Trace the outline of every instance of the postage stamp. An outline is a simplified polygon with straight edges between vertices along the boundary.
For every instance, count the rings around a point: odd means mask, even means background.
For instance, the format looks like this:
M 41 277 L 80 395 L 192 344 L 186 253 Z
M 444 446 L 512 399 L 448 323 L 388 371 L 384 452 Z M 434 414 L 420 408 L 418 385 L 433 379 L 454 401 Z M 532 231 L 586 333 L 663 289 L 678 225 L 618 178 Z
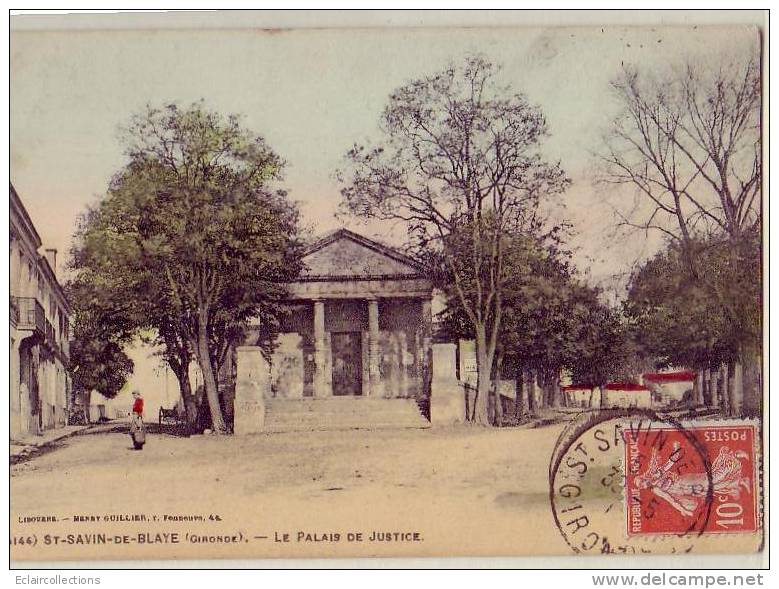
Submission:
M 713 423 L 687 428 L 704 446 L 710 465 L 711 482 L 701 464 L 689 459 L 688 444 L 680 430 L 672 428 L 657 429 L 652 436 L 625 431 L 626 499 L 627 535 L 664 534 L 679 534 L 689 530 L 692 523 L 705 518 L 703 533 L 724 533 L 755 532 L 758 528 L 756 452 L 756 427 L 754 423 Z M 713 502 L 706 501 L 709 494 L 713 495 Z M 702 513 L 709 508 L 711 513 Z
M 550 502 L 557 527 L 563 538 L 576 554 L 670 554 L 732 549 L 734 536 L 752 539 L 737 544 L 747 550 L 759 547 L 761 532 L 760 520 L 759 429 L 756 422 L 741 420 L 688 421 L 647 409 L 632 408 L 581 413 L 559 436 L 550 466 Z

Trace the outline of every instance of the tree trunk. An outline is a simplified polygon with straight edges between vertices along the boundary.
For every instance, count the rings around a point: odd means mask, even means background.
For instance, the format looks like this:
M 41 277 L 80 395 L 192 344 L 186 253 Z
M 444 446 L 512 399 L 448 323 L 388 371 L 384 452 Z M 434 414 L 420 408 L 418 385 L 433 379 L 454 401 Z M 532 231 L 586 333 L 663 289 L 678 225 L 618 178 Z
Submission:
M 221 409 L 217 385 L 209 347 L 207 328 L 208 322 L 208 314 L 204 309 L 200 309 L 198 313 L 199 318 L 198 325 L 197 350 L 198 361 L 204 380 L 204 386 L 211 414 L 213 430 L 215 433 L 222 434 L 227 433 L 227 429 L 223 417 Z
M 181 335 L 184 331 L 179 332 L 166 323 L 163 323 L 162 327 L 158 327 L 158 331 L 164 343 L 166 350 L 167 363 L 176 377 L 178 382 L 181 398 L 185 409 L 187 430 L 191 433 L 196 427 L 198 414 L 197 403 L 191 388 L 189 377 L 189 368 L 192 362 L 192 356 L 187 342 Z
M 704 402 L 707 407 L 713 407 L 710 391 L 706 378 L 706 374 L 705 369 L 701 368 L 699 374 L 700 372 L 701 386 L 701 392 Z
M 483 425 L 490 425 L 488 413 L 488 399 L 490 394 L 493 353 L 487 349 L 486 334 L 486 328 L 482 325 L 476 328 L 477 379 L 477 385 L 472 414 L 471 421 L 476 424 Z
M 545 380 L 546 373 L 545 369 L 535 371 L 536 383 L 537 388 L 540 389 L 539 402 L 540 408 L 544 408 L 548 406 L 548 396 L 546 386 L 546 378 Z
M 179 383 L 179 389 L 186 413 L 186 421 L 188 430 L 192 431 L 197 423 L 197 408 L 194 396 L 191 389 L 191 384 L 189 378 L 189 366 L 173 365 L 175 363 L 169 363 Z
M 740 356 L 733 364 L 730 397 L 730 401 L 729 414 L 735 416 L 740 416 L 742 412 L 744 395 L 743 386 L 743 366 Z
M 516 385 L 515 410 L 515 418 L 518 423 L 520 422 L 523 416 L 525 409 L 524 397 L 525 393 L 524 388 L 525 390 L 522 365 L 518 361 L 515 376 Z
M 551 395 L 552 406 L 556 408 L 561 407 L 561 398 L 560 379 L 560 375 L 559 371 L 554 371 L 549 380 L 549 384 Z
M 527 400 L 527 412 L 529 417 L 535 417 L 537 409 L 536 396 L 536 388 L 535 375 L 533 370 L 529 369 L 525 371 L 525 377 Z
M 495 375 L 493 387 L 494 395 L 494 425 L 502 428 L 503 422 L 503 412 L 502 399 L 500 387 L 502 372 L 503 356 L 503 352 L 498 352 L 495 364 Z
M 714 370 L 710 371 L 712 395 L 718 400 L 719 407 L 723 408 L 726 404 L 728 398 L 724 395 L 725 389 L 722 385 L 721 376 L 721 366 Z
M 544 393 L 544 406 L 548 408 L 553 407 L 553 399 L 551 383 L 551 372 L 547 369 L 543 371 L 543 385 L 542 385 Z
M 731 379 L 732 371 L 730 370 L 729 363 L 722 363 L 718 369 L 717 376 L 720 382 L 718 389 L 719 393 L 720 407 L 726 414 L 730 413 L 732 384 Z
M 710 404 L 712 408 L 720 408 L 720 400 L 717 389 L 716 384 L 713 379 L 711 370 L 707 367 L 704 371 L 704 379 L 705 387 L 708 392 L 708 395 L 710 399 Z
M 605 388 L 603 385 L 599 385 L 600 399 L 599 398 L 601 408 L 605 408 L 606 406 L 606 401 Z
M 753 351 L 745 351 L 742 358 L 743 366 L 743 397 L 742 414 L 747 415 L 760 415 L 762 404 L 762 371 L 761 360 L 759 352 Z
M 695 405 L 699 406 L 704 405 L 703 376 L 699 370 L 696 375 L 693 387 L 693 398 Z

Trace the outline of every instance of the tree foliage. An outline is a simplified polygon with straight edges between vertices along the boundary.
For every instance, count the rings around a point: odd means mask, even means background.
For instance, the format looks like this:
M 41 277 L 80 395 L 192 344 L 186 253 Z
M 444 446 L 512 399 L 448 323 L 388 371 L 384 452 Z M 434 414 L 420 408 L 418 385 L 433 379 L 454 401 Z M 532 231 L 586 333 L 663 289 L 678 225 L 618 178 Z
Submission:
M 259 316 L 271 321 L 285 292 L 284 283 L 298 273 L 297 211 L 282 191 L 270 188 L 280 177 L 282 162 L 261 137 L 243 128 L 237 116 L 224 117 L 197 103 L 183 109 L 174 104 L 148 109 L 134 117 L 126 133 L 128 164 L 113 177 L 107 196 L 89 218 L 80 236 L 79 266 L 90 270 L 137 303 L 132 315 L 139 326 L 155 328 L 169 358 L 187 365 L 190 356 L 195 358 L 201 371 L 215 431 L 226 431 L 217 389 L 217 373 L 231 345 L 240 340 L 248 319 Z
M 761 314 L 762 303 L 759 235 L 745 236 L 735 248 L 730 240 L 712 240 L 696 243 L 699 267 L 706 278 L 704 282 L 692 279 L 687 271 L 682 250 L 678 245 L 672 245 L 642 266 L 632 279 L 626 308 L 636 323 L 638 339 L 647 351 L 657 357 L 661 366 L 677 365 L 703 369 L 738 360 L 744 348 L 759 349 L 762 335 Z
M 124 351 L 124 345 L 131 336 L 134 327 L 121 316 L 114 314 L 112 304 L 119 301 L 111 299 L 113 293 L 107 289 L 99 289 L 85 280 L 83 275 L 80 280 L 68 282 L 65 286 L 71 304 L 72 338 L 70 348 L 70 368 L 74 393 L 88 392 L 95 390 L 107 398 L 114 398 L 124 386 L 131 375 L 134 367 L 132 361 Z
M 628 374 L 635 363 L 636 351 L 632 343 L 631 332 L 621 313 L 601 301 L 597 290 L 588 286 L 578 278 L 567 253 L 561 250 L 559 240 L 552 235 L 542 239 L 536 236 L 513 235 L 504 242 L 505 262 L 509 277 L 504 287 L 503 316 L 499 338 L 499 354 L 514 364 L 520 383 L 525 372 L 539 377 L 544 386 L 545 403 L 559 404 L 559 378 L 562 371 L 568 371 L 577 383 L 599 386 Z M 444 328 L 455 337 L 472 339 L 475 334 L 450 286 L 444 289 L 447 299 L 447 307 L 442 316 Z
M 635 187 L 638 198 L 630 213 L 623 213 L 624 225 L 664 233 L 668 248 L 640 268 L 633 278 L 627 309 L 639 329 L 637 337 L 645 348 L 655 354 L 660 365 L 680 365 L 710 369 L 733 362 L 738 373 L 747 357 L 759 373 L 760 333 L 762 150 L 762 94 L 759 59 L 735 57 L 718 61 L 715 67 L 688 62 L 685 68 L 655 75 L 628 66 L 611 85 L 623 109 L 607 133 L 603 155 L 605 181 Z M 738 390 L 743 386 L 739 376 L 734 385 Z M 742 389 L 733 398 L 744 399 Z

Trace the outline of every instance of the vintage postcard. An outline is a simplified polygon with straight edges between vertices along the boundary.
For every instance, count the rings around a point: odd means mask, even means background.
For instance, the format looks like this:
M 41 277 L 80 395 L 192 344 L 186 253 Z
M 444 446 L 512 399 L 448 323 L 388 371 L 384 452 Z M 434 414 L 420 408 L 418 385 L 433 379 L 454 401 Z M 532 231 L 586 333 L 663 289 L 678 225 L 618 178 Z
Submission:
M 429 26 L 342 26 L 301 18 L 301 26 L 279 25 L 262 13 L 247 13 L 244 22 L 215 26 L 172 26 L 168 15 L 63 18 L 50 27 L 43 16 L 10 17 L 10 552 L 15 562 L 348 557 L 602 556 L 624 567 L 620 555 L 759 554 L 765 541 L 764 288 L 765 30 L 759 21 L 664 25 L 587 23 L 576 26 L 444 26 L 428 14 Z

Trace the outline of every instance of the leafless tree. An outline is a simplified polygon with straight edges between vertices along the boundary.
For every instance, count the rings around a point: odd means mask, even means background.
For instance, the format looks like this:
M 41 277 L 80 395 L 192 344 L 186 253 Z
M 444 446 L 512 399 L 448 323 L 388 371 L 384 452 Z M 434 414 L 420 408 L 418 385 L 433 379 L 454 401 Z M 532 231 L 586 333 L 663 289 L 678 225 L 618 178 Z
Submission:
M 540 199 L 563 191 L 569 183 L 558 164 L 546 162 L 538 149 L 548 129 L 543 114 L 522 95 L 496 83 L 496 66 L 479 56 L 468 58 L 461 67 L 452 67 L 406 84 L 392 93 L 381 118 L 383 137 L 376 147 L 355 146 L 347 154 L 348 170 L 339 172 L 346 209 L 352 214 L 373 219 L 403 221 L 418 244 L 437 249 L 443 257 L 459 301 L 475 332 L 478 370 L 477 399 L 471 420 L 487 423 L 487 401 L 502 312 L 502 286 L 506 277 L 503 246 L 506 233 L 535 222 Z
M 627 66 L 612 83 L 613 90 L 623 108 L 612 124 L 607 134 L 602 158 L 605 163 L 604 182 L 635 186 L 643 204 L 623 217 L 624 224 L 636 228 L 661 231 L 671 239 L 680 241 L 688 255 L 690 267 L 694 270 L 692 240 L 695 235 L 723 234 L 730 240 L 739 240 L 745 231 L 759 228 L 761 185 L 761 89 L 759 63 L 755 58 L 739 62 L 730 62 L 715 68 L 691 62 L 682 70 L 658 77 Z

